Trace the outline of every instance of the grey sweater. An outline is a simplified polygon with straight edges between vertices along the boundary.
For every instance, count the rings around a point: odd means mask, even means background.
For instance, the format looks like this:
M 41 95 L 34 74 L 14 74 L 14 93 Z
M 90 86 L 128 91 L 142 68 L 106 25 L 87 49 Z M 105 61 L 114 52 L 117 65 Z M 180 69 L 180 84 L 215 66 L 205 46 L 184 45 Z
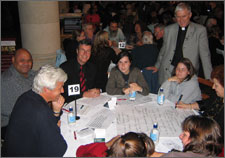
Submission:
M 35 73 L 33 70 L 30 70 L 28 74 L 28 78 L 26 78 L 22 75 L 15 69 L 13 65 L 11 65 L 9 69 L 8 69 L 2 74 L 1 83 L 1 126 L 5 126 L 8 124 L 9 118 L 15 103 L 18 97 L 22 94 L 30 89 L 31 89 Z
M 199 82 L 198 84 L 197 76 L 194 75 L 189 81 L 184 81 L 179 84 L 177 82 L 173 82 L 169 81 L 168 80 L 163 83 L 161 87 L 162 88 L 164 89 L 165 98 L 175 103 L 177 102 L 181 94 L 183 95 L 181 101 L 187 104 L 195 102 L 201 100 L 201 91 L 199 87 Z

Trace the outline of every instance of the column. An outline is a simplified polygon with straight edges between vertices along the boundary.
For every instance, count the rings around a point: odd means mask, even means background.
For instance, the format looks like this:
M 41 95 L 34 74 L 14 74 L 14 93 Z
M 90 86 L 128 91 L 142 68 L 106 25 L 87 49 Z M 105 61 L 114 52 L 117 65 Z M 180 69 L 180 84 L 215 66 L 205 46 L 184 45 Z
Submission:
M 56 50 L 60 49 L 60 37 L 59 14 L 59 9 L 57 1 L 19 1 L 18 4 L 20 22 L 21 32 L 22 47 L 27 49 L 31 52 L 33 59 L 33 70 L 38 70 L 42 65 L 48 64 L 55 65 L 56 57 Z

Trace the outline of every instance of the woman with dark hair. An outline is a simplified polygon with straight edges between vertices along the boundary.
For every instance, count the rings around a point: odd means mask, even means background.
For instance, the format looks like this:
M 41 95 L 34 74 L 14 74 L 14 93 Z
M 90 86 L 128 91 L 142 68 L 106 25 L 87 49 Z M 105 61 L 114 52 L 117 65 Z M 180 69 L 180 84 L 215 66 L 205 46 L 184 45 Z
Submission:
M 110 95 L 117 95 L 128 94 L 132 91 L 134 91 L 138 92 L 143 95 L 148 95 L 149 93 L 149 89 L 147 84 L 141 72 L 138 68 L 134 67 L 131 66 L 132 60 L 131 55 L 128 51 L 124 50 L 122 52 L 118 54 L 118 56 L 117 67 L 113 68 L 110 73 L 110 77 L 109 78 L 106 87 L 106 92 Z
M 174 69 L 172 75 L 172 77 L 170 78 L 162 84 L 161 88 L 165 89 L 164 90 L 165 98 L 175 103 L 176 103 L 181 95 L 183 96 L 181 100 L 182 102 L 187 103 L 192 103 L 196 101 L 201 100 L 201 90 L 200 90 L 197 76 L 195 75 L 195 71 L 194 67 L 189 59 L 185 58 L 182 58 Z
M 148 30 L 146 24 L 140 21 L 137 21 L 134 26 L 134 34 L 131 35 L 128 40 L 128 44 L 133 45 L 139 46 L 143 45 L 142 40 L 143 32 Z
M 204 116 L 210 117 L 216 120 L 220 126 L 222 135 L 223 134 L 224 132 L 224 65 L 220 65 L 216 67 L 215 67 L 212 72 L 211 75 L 211 80 L 213 81 L 213 85 L 212 90 L 213 88 L 216 92 L 216 95 L 211 95 L 208 99 L 195 102 L 191 104 L 185 104 L 182 102 L 178 102 L 180 103 L 176 106 L 179 108 L 191 109 L 195 109 L 201 111 L 201 114 Z M 224 143 L 224 135 L 221 136 L 223 136 L 223 140 L 222 140 Z
M 76 50 L 78 47 L 78 42 L 86 38 L 85 37 L 84 31 L 77 29 L 75 30 L 73 30 L 72 34 L 72 38 L 68 38 L 63 41 L 63 45 L 65 52 L 65 53 L 67 60 L 74 59 L 75 59 L 77 52 L 76 54 Z
M 145 157 L 149 156 L 149 157 L 153 154 L 155 149 L 154 142 L 145 134 L 143 133 L 139 133 L 129 132 L 121 136 L 117 136 L 111 139 L 109 142 L 105 143 L 93 143 L 85 145 L 80 146 L 77 150 L 76 155 L 78 157 Z
M 183 146 L 183 150 L 182 152 L 176 151 L 172 151 L 166 154 L 162 153 L 155 153 L 151 156 L 160 157 L 158 156 L 165 157 L 208 157 L 217 156 L 222 150 L 223 144 L 220 143 L 221 134 L 220 132 L 220 128 L 217 122 L 214 120 L 210 118 L 204 117 L 197 115 L 192 115 L 188 117 L 182 122 L 182 132 L 179 137 L 181 139 Z
M 115 52 L 111 47 L 112 44 L 110 40 L 109 39 L 108 32 L 104 31 L 99 31 L 95 36 L 94 44 L 93 45 L 91 61 L 97 66 L 97 73 L 96 78 L 97 76 L 96 83 L 96 88 L 102 89 L 102 92 L 105 92 L 107 82 L 108 78 L 108 73 L 107 73 L 109 65 L 110 65 L 111 61 L 115 64 L 117 60 L 117 56 Z

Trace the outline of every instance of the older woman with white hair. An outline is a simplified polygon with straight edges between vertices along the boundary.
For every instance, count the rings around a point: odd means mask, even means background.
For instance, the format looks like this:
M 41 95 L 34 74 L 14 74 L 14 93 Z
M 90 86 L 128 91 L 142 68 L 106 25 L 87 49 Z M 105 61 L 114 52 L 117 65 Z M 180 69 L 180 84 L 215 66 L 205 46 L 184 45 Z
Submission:
M 151 67 L 153 67 L 154 66 L 158 56 L 158 50 L 156 44 L 153 43 L 153 36 L 151 32 L 147 31 L 146 30 L 143 34 L 142 41 L 143 45 L 139 47 L 134 48 L 131 53 L 132 54 L 133 62 L 133 66 L 137 67 L 143 71 L 143 74 L 149 86 L 150 92 L 153 93 L 157 93 L 158 87 L 159 89 L 158 80 L 158 73 L 152 73 Z
M 67 148 L 67 145 L 63 137 L 60 132 L 58 122 L 62 107 L 64 103 L 64 99 L 61 94 L 64 92 L 63 86 L 65 81 L 67 80 L 67 74 L 60 68 L 56 68 L 50 65 L 42 66 L 37 74 L 34 79 L 32 90 L 27 91 L 19 97 L 16 103 L 12 112 L 8 127 L 6 134 L 5 144 L 6 150 L 6 156 L 21 157 L 23 156 L 28 157 L 59 157 L 63 156 Z M 51 106 L 47 103 L 52 103 L 52 108 Z

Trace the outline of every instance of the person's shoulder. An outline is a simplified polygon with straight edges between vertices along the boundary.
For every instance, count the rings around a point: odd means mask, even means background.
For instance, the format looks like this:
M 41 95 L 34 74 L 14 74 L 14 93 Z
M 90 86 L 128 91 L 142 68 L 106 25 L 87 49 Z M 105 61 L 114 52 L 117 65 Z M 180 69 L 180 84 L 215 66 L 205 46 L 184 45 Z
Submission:
M 119 72 L 118 68 L 117 67 L 113 67 L 115 68 L 112 68 L 110 73 L 115 73 Z
M 173 23 L 165 27 L 165 29 L 173 29 L 179 26 L 178 25 L 177 23 Z
M 2 76 L 2 80 L 11 78 L 13 75 L 12 71 L 9 69 L 11 68 L 8 69 L 2 73 L 1 78 Z
M 94 62 L 88 61 L 86 64 L 87 67 L 89 67 L 87 68 L 91 70 L 96 69 L 96 64 L 92 63 Z
M 141 70 L 140 69 L 136 67 L 132 67 L 131 70 L 133 73 L 141 72 Z
M 71 67 L 71 65 L 74 65 L 76 61 L 77 60 L 72 59 L 70 60 L 68 60 L 61 64 L 60 67 L 60 68 L 64 69 L 68 67 Z
M 190 23 L 190 27 L 192 27 L 198 30 L 205 29 L 206 29 L 205 26 L 202 25 L 197 23 L 191 22 Z

